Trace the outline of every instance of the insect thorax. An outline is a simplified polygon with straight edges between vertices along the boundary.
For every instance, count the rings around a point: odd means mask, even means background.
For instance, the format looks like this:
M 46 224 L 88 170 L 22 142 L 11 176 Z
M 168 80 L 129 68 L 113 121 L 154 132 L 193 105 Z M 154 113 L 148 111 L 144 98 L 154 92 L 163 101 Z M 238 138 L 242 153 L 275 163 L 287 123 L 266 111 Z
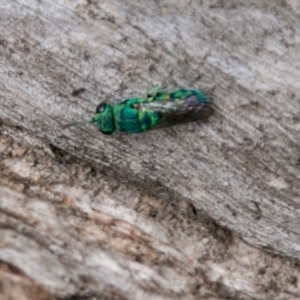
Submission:
M 116 104 L 113 109 L 116 128 L 121 131 L 132 133 L 139 133 L 148 130 L 152 127 L 156 125 L 159 119 L 159 115 L 157 113 L 144 110 L 139 107 L 139 104 L 148 101 L 146 98 L 130 98 L 118 104 Z

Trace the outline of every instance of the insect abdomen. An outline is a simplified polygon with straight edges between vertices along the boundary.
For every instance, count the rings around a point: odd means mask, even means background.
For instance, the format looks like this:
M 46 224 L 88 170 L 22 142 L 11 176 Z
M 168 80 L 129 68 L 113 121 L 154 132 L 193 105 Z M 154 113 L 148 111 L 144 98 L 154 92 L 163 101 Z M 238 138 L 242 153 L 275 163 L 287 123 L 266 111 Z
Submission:
M 188 98 L 192 96 L 196 97 L 199 103 L 210 103 L 210 101 L 208 97 L 203 91 L 195 89 L 178 89 L 171 92 L 167 92 L 161 91 L 163 92 L 159 92 L 154 96 L 154 100 L 157 101 L 161 101 L 171 99 L 169 100 L 183 99 Z
M 195 96 L 197 99 L 199 103 L 210 104 L 211 102 L 208 97 L 203 91 L 199 90 L 190 90 L 191 94 Z

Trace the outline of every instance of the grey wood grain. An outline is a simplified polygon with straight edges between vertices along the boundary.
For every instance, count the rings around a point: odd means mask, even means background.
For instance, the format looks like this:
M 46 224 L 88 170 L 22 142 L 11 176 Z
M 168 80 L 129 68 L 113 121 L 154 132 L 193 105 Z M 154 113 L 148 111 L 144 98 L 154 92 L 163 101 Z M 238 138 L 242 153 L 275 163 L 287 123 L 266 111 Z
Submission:
M 191 204 L 206 217 L 227 228 L 252 246 L 265 248 L 288 257 L 298 259 L 300 255 L 300 117 L 300 55 L 299 43 L 300 35 L 300 9 L 296 1 L 204 1 L 86 1 L 0 1 L 0 119 L 10 136 L 16 138 L 18 130 L 34 139 L 50 144 L 92 164 L 96 168 L 112 174 L 121 181 L 134 182 L 141 189 L 160 197 L 160 191 L 165 188 L 169 198 L 178 197 Z M 201 88 L 209 93 L 217 109 L 208 122 L 198 122 L 136 135 L 117 133 L 111 136 L 102 135 L 91 125 L 62 130 L 60 125 L 93 115 L 96 105 L 103 100 L 111 102 L 133 95 L 145 95 L 150 88 L 162 82 L 171 73 L 165 85 Z M 122 272 L 122 286 L 129 280 Z M 137 299 L 144 298 L 142 293 L 136 295 Z M 0 259 L 8 258 L 0 253 Z M 111 284 L 117 280 L 113 276 Z

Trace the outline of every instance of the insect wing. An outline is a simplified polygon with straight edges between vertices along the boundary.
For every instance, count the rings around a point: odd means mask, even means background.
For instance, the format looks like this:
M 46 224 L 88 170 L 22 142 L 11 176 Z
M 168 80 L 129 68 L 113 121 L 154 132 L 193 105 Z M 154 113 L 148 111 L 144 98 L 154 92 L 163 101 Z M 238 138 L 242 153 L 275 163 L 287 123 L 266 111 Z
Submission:
M 213 110 L 212 111 L 211 103 L 208 98 L 204 93 L 203 98 L 199 98 L 202 94 L 192 95 L 188 95 L 184 97 L 171 98 L 166 94 L 162 95 L 158 94 L 157 97 L 155 96 L 152 101 L 147 102 L 139 104 L 139 108 L 146 111 L 153 112 L 157 113 L 160 117 L 158 124 L 154 128 L 166 127 L 171 126 L 182 123 L 185 123 L 208 118 L 212 114 Z

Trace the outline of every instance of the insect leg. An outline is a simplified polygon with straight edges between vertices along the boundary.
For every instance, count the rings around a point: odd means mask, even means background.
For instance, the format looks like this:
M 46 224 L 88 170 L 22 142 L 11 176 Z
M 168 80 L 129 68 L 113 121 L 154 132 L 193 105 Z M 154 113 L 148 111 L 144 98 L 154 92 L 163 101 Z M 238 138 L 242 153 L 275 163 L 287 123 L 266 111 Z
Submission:
M 161 86 L 157 86 L 153 88 L 149 91 L 148 90 L 147 97 L 148 98 L 154 98 L 159 91 L 163 89 L 162 88 Z
M 173 69 L 172 72 L 171 70 L 167 77 L 163 79 L 162 84 L 163 85 L 160 85 L 156 86 L 147 93 L 147 98 L 151 98 L 155 97 L 158 92 L 165 89 L 161 88 L 166 85 L 166 83 L 168 80 L 172 75 L 174 71 Z

